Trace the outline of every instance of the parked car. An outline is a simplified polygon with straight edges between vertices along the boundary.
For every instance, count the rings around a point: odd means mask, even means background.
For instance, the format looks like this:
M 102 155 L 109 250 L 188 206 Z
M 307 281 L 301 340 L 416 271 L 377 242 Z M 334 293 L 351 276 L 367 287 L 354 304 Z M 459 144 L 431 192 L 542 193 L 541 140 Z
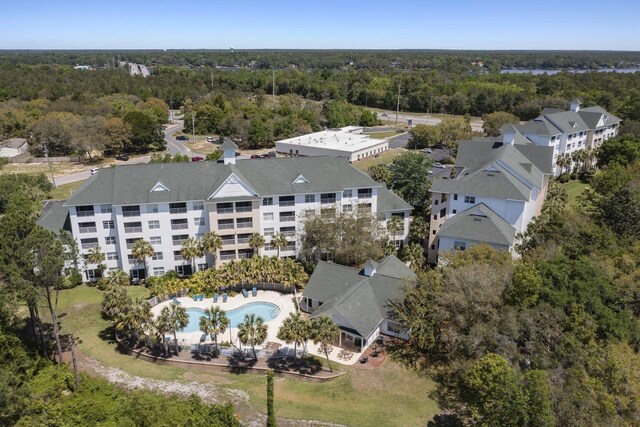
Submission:
M 178 135 L 177 137 L 176 135 L 176 140 L 187 141 L 189 140 L 189 137 L 185 135 Z
M 433 167 L 441 169 L 445 169 L 446 167 L 446 166 L 439 162 L 435 162 L 433 165 Z
M 90 170 L 90 174 L 93 175 L 97 173 L 99 169 L 97 168 L 93 168 Z
M 129 160 L 129 156 L 124 154 L 119 154 L 121 155 L 116 156 L 116 160 L 127 161 Z
M 421 150 L 423 151 L 422 152 L 426 154 L 430 154 L 432 153 L 432 149 L 430 148 L 425 148 Z
M 267 153 L 268 154 L 263 154 L 259 156 L 262 158 L 269 158 L 273 157 L 271 155 Z
M 253 159 L 258 159 L 262 157 L 261 155 L 255 154 L 253 155 L 251 155 L 250 158 Z
M 210 136 L 206 138 L 206 141 L 211 143 L 215 142 L 214 138 Z
M 195 156 L 191 158 L 192 163 L 193 162 L 202 161 L 204 160 L 204 158 L 199 156 Z

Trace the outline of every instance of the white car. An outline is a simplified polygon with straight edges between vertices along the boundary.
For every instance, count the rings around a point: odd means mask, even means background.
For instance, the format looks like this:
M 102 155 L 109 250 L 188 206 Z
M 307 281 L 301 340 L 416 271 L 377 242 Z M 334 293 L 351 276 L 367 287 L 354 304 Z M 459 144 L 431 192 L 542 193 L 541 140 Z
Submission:
M 208 142 L 212 143 L 214 142 L 214 138 L 210 136 L 211 137 L 207 137 L 206 140 Z
M 93 168 L 90 170 L 90 174 L 93 175 L 97 173 L 99 169 L 97 168 Z
M 432 149 L 430 148 L 425 148 L 421 150 L 423 151 L 422 152 L 426 154 L 430 154 L 432 153 Z
M 441 169 L 445 169 L 447 167 L 439 162 L 435 162 L 433 165 L 433 167 Z

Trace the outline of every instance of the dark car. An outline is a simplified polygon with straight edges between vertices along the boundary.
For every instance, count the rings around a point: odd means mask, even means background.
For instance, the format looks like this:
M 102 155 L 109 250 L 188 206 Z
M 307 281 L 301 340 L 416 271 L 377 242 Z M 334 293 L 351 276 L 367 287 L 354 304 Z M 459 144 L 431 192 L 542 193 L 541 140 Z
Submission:
M 262 158 L 270 158 L 272 157 L 268 154 L 263 154 L 259 156 Z
M 180 136 L 176 136 L 176 140 L 187 141 L 189 140 L 189 137 L 185 135 L 178 135 Z
M 261 158 L 261 156 L 257 154 L 254 154 L 253 156 L 252 154 L 250 158 L 253 159 L 257 159 Z
M 204 158 L 199 156 L 195 156 L 191 158 L 192 163 L 193 162 L 202 161 L 204 160 Z
M 121 155 L 116 156 L 116 160 L 127 161 L 129 160 L 129 156 L 124 154 L 119 154 Z

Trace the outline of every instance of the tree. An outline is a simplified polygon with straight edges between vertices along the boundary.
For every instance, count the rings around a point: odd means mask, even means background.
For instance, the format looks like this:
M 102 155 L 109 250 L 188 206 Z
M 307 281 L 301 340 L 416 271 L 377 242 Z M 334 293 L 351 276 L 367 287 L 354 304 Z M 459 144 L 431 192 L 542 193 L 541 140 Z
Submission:
M 267 427 L 275 427 L 277 426 L 274 409 L 274 376 L 273 371 L 269 371 L 267 374 Z
M 72 131 L 72 137 L 69 145 L 74 149 L 79 156 L 88 156 L 89 161 L 93 161 L 92 152 L 97 151 L 101 152 L 107 147 L 108 139 L 104 131 L 105 119 L 99 116 L 83 116 L 77 120 Z
M 625 166 L 633 163 L 636 159 L 640 158 L 640 140 L 636 137 L 627 134 L 608 139 L 602 143 L 598 150 L 597 159 L 599 167 L 605 167 L 615 163 Z
M 132 137 L 133 137 L 130 126 L 119 117 L 114 117 L 106 120 L 103 126 L 104 133 L 107 139 L 107 150 L 114 153 L 124 153 L 126 148 L 130 146 Z
M 432 159 L 420 153 L 408 152 L 399 155 L 395 157 L 390 167 L 391 175 L 390 186 L 392 190 L 408 203 L 413 206 L 416 210 L 421 211 L 425 210 L 430 204 L 429 190 L 430 188 L 430 178 L 428 172 L 432 165 Z
M 450 155 L 452 150 L 456 149 L 460 141 L 464 139 L 469 139 L 472 135 L 472 131 L 470 123 L 470 117 L 465 115 L 465 118 L 447 119 L 443 120 L 440 124 L 436 125 L 441 128 L 440 132 L 442 145 L 447 149 Z
M 542 286 L 542 278 L 533 265 L 525 262 L 518 262 L 515 267 L 512 278 L 511 285 L 505 289 L 505 301 L 510 304 L 526 307 L 535 305 L 538 299 L 538 295 Z
M 151 307 L 148 301 L 143 299 L 138 298 L 130 304 L 125 306 L 120 309 L 114 318 L 114 325 L 116 332 L 123 331 L 127 333 L 130 338 L 144 334 L 146 328 L 152 323 L 153 317 L 151 311 Z
M 213 264 L 215 265 L 217 251 L 221 249 L 223 245 L 222 244 L 222 240 L 220 236 L 214 231 L 208 231 L 203 237 L 200 242 L 204 253 L 208 253 L 212 255 L 213 259 Z
M 191 264 L 192 268 L 192 273 L 196 272 L 195 263 L 196 258 L 203 256 L 204 251 L 200 242 L 194 237 L 190 237 L 184 241 L 181 248 L 180 253 L 185 260 Z
M 384 164 L 379 164 L 368 167 L 367 172 L 373 180 L 378 182 L 387 184 L 388 186 L 391 177 L 391 173 L 388 166 Z
M 265 123 L 260 117 L 255 119 L 251 120 L 249 128 L 248 133 L 249 148 L 253 149 L 272 146 L 273 140 L 273 136 L 272 131 Z
M 87 256 L 87 261 L 92 264 L 96 264 L 98 269 L 100 272 L 100 277 L 102 277 L 107 267 L 104 263 L 106 259 L 105 254 L 101 250 L 99 245 L 91 248 Z
M 283 233 L 277 232 L 272 236 L 271 242 L 272 246 L 276 248 L 277 250 L 277 257 L 280 258 L 280 251 L 287 248 L 288 244 L 287 237 Z
M 397 232 L 404 231 L 404 219 L 396 215 L 392 215 L 390 219 L 387 222 L 386 226 L 387 230 L 394 242 L 396 241 Z
M 150 242 L 140 239 L 135 242 L 131 249 L 131 253 L 133 257 L 136 261 L 144 263 L 145 273 L 145 277 L 148 277 L 148 271 L 147 260 L 146 262 L 147 257 L 152 257 L 155 253 L 153 247 Z
M 261 345 L 267 338 L 267 326 L 262 318 L 263 317 L 257 317 L 254 313 L 246 314 L 243 322 L 238 325 L 238 338 L 243 345 L 250 345 L 252 349 L 255 359 L 257 359 L 257 354 L 255 348 L 256 345 Z
M 553 427 L 555 424 L 555 418 L 553 412 L 551 391 L 548 376 L 546 372 L 542 370 L 530 370 L 524 373 L 524 390 L 527 400 L 526 406 L 527 411 L 528 425 L 534 427 Z
M 426 261 L 424 253 L 424 248 L 421 244 L 415 243 L 411 243 L 405 247 L 402 253 L 403 260 L 410 263 L 411 268 L 415 271 L 419 271 L 423 268 Z
M 513 124 L 518 125 L 520 122 L 518 117 L 510 113 L 502 111 L 499 111 L 487 114 L 482 116 L 483 124 L 483 128 L 485 136 L 495 137 L 501 134 L 500 130 L 504 124 Z
M 124 122 L 128 125 L 131 130 L 131 136 L 130 145 L 125 147 L 125 152 L 136 152 L 140 153 L 147 152 L 153 144 L 163 148 L 164 142 L 161 125 L 155 121 L 154 117 L 143 111 L 130 111 L 124 115 Z
M 110 286 L 106 291 L 103 297 L 102 308 L 102 312 L 107 318 L 114 319 L 121 313 L 125 311 L 128 306 L 132 305 L 132 301 L 124 287 L 120 286 Z
M 290 313 L 289 317 L 284 319 L 277 333 L 277 338 L 286 342 L 287 344 L 294 343 L 294 357 L 297 358 L 297 349 L 298 345 L 304 346 L 307 340 L 310 339 L 310 324 L 300 313 L 296 312 L 297 313 Z
M 200 329 L 205 335 L 214 334 L 215 345 L 217 353 L 219 353 L 218 340 L 218 336 L 224 333 L 230 325 L 230 319 L 226 316 L 226 312 L 218 306 L 214 306 L 204 310 L 204 315 L 200 319 Z
M 320 344 L 322 351 L 324 351 L 330 371 L 333 372 L 329 357 L 329 346 L 339 338 L 340 330 L 337 324 L 328 316 L 321 316 L 310 319 L 310 337 L 314 342 L 315 345 Z
M 179 355 L 179 351 L 177 337 L 177 332 L 182 330 L 189 324 L 189 317 L 184 307 L 176 304 L 171 305 L 163 308 L 159 317 L 160 321 L 166 328 L 169 331 L 173 334 L 175 346 L 176 355 Z
M 409 237 L 410 241 L 416 242 L 424 246 L 424 241 L 428 238 L 429 232 L 429 223 L 422 216 L 414 217 L 410 224 L 409 229 Z
M 249 245 L 253 250 L 254 255 L 256 255 L 260 256 L 260 249 L 264 247 L 265 241 L 264 237 L 259 233 L 252 233 L 250 237 L 249 238 Z
M 208 161 L 216 161 L 220 158 L 222 157 L 222 151 L 218 149 L 215 150 L 209 153 L 205 156 L 205 160 Z
M 441 142 L 441 127 L 422 124 L 418 124 L 409 130 L 410 138 L 406 147 L 413 149 L 418 149 L 432 147 Z

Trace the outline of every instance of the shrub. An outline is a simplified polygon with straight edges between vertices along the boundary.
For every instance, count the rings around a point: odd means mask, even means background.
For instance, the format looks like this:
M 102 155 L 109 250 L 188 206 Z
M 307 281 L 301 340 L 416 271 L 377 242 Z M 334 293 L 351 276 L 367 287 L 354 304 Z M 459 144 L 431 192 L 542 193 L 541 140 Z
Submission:
M 567 183 L 570 179 L 570 175 L 567 173 L 562 173 L 557 179 L 558 182 L 563 183 Z

